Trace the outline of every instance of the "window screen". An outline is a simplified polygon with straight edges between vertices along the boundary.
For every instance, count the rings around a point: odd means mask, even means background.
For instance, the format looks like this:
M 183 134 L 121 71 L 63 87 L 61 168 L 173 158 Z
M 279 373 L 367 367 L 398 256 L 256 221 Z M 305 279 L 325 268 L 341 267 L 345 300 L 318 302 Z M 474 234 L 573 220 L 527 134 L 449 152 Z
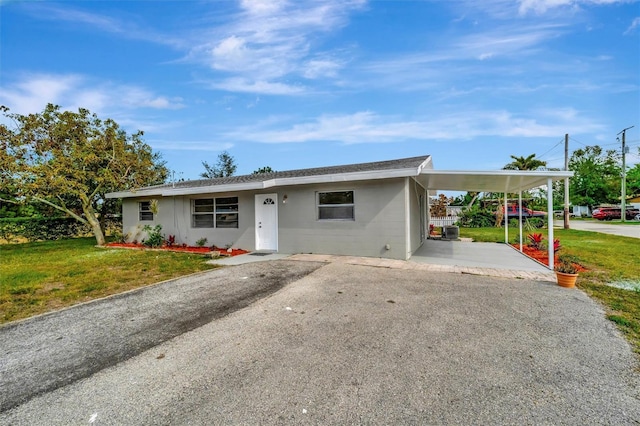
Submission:
M 192 225 L 195 228 L 238 228 L 238 197 L 222 197 L 213 199 L 199 199 L 193 200 Z
M 354 220 L 354 191 L 335 191 L 333 192 L 319 192 L 317 196 L 318 204 L 318 220 Z
M 141 201 L 143 202 L 139 202 L 139 220 L 142 221 L 152 221 L 154 216 L 152 211 L 151 210 L 151 202 L 149 201 Z

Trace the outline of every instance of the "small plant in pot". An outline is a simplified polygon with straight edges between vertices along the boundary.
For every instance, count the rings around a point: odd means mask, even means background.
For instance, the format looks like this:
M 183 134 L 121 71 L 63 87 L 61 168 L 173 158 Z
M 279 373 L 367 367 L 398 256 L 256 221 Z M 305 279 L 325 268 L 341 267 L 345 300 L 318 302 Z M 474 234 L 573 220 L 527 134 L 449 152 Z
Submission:
M 570 257 L 559 256 L 558 263 L 555 267 L 556 277 L 557 275 L 557 281 L 560 286 L 570 288 L 574 287 L 578 276 L 578 271 L 575 265 Z

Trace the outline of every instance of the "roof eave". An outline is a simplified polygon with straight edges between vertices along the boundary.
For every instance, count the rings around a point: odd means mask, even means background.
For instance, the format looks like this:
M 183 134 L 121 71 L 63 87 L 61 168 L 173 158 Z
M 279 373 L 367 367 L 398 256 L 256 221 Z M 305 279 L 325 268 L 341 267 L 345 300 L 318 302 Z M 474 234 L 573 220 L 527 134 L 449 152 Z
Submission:
M 221 185 L 216 185 L 182 188 L 178 188 L 166 187 L 152 190 L 126 191 L 116 192 L 107 194 L 107 198 L 124 198 L 158 196 L 174 196 L 243 191 L 268 189 L 277 187 L 342 182 L 372 180 L 418 176 L 422 170 L 430 165 L 430 157 L 417 168 L 409 168 L 386 170 L 380 170 L 309 176 L 271 179 L 263 181 L 244 183 Z

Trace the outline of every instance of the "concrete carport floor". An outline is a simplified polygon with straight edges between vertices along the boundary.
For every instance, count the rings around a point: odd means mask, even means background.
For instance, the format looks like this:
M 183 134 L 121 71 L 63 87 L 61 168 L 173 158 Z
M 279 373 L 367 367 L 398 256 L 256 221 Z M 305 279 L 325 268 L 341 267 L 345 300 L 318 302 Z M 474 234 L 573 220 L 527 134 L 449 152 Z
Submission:
M 411 262 L 432 264 L 464 266 L 493 269 L 499 269 L 542 272 L 543 273 L 549 272 L 548 268 L 531 259 L 504 243 L 490 243 L 463 241 L 450 241 L 428 239 L 410 258 Z

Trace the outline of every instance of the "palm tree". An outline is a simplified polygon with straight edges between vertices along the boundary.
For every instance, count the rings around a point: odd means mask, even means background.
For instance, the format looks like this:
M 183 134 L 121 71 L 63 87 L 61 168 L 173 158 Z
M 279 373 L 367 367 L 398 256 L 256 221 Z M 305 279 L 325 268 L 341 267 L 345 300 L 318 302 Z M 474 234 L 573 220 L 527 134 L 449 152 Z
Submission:
M 505 170 L 539 170 L 547 165 L 546 161 L 539 160 L 535 158 L 536 154 L 532 154 L 525 158 L 524 156 L 517 157 L 513 155 L 509 156 L 514 160 L 510 163 L 509 163 L 502 168 Z

